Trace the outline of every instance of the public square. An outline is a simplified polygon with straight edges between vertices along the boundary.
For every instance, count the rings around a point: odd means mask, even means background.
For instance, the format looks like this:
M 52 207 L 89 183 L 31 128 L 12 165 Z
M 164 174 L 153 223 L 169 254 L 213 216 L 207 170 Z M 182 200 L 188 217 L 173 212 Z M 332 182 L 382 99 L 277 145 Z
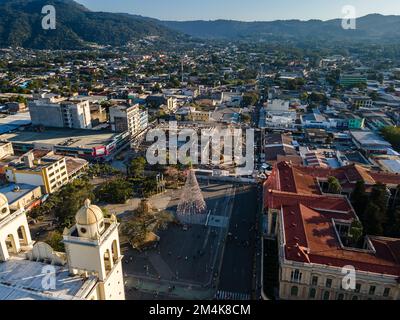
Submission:
M 220 285 L 220 274 L 221 268 L 227 269 L 223 262 L 225 255 L 232 263 L 232 238 L 236 229 L 248 231 L 247 224 L 252 225 L 253 217 L 247 223 L 245 213 L 253 211 L 241 210 L 250 205 L 243 197 L 244 187 L 210 182 L 202 182 L 200 186 L 207 205 L 206 216 L 207 225 L 192 224 L 185 227 L 181 225 L 171 224 L 168 229 L 159 232 L 160 241 L 157 247 L 141 252 L 135 250 L 128 246 L 124 246 L 123 250 L 124 258 L 124 269 L 128 299 L 146 299 L 150 298 L 167 299 L 215 299 Z M 159 208 L 175 213 L 182 190 L 172 192 L 168 191 L 163 197 L 158 196 L 155 202 L 167 204 L 166 208 Z M 245 269 L 239 268 L 251 281 L 252 265 L 251 256 Z M 243 240 L 238 246 L 245 248 L 251 245 L 248 240 Z M 229 225 L 233 212 L 235 212 L 235 225 Z M 249 290 L 244 290 L 243 298 L 251 296 Z M 231 271 L 226 274 L 234 277 Z M 236 261 L 240 264 L 244 261 Z M 233 266 L 232 270 L 238 269 Z M 228 251 L 224 250 L 228 247 Z

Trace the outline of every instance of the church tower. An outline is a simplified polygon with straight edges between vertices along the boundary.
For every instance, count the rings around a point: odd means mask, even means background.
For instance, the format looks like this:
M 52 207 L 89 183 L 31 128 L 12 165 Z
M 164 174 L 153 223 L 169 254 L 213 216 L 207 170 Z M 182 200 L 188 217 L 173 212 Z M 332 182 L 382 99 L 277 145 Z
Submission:
M 0 262 L 4 262 L 9 260 L 11 256 L 20 254 L 21 252 L 30 250 L 33 243 L 31 237 L 27 219 L 25 210 L 22 208 L 14 212 L 11 212 L 9 206 L 8 201 L 5 195 L 0 194 Z
M 65 231 L 63 236 L 68 263 L 71 274 L 78 274 L 86 276 L 94 275 L 98 277 L 99 281 L 97 296 L 102 300 L 125 300 L 124 283 L 118 229 L 119 225 L 115 216 L 113 216 L 109 219 L 105 219 L 102 210 L 97 206 L 91 204 L 90 200 L 86 200 L 84 205 L 78 212 L 75 218 L 76 222 L 75 226 L 70 229 Z

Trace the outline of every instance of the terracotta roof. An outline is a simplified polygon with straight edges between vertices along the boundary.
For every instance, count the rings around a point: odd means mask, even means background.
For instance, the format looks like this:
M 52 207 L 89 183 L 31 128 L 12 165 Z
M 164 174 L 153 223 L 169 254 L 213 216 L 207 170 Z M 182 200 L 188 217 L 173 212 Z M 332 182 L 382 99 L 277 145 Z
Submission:
M 358 251 L 342 247 L 335 230 L 332 219 L 345 220 L 350 221 L 355 218 L 355 213 L 324 212 L 310 208 L 300 202 L 295 205 L 283 207 L 283 212 L 286 244 L 285 247 L 285 255 L 286 259 L 300 262 L 321 264 L 339 267 L 343 267 L 347 265 L 352 265 L 358 270 L 369 272 L 388 274 L 400 276 L 400 265 L 399 261 L 400 255 L 400 239 L 395 239 L 373 238 L 371 240 L 375 248 L 376 252 Z
M 312 168 L 293 165 L 283 162 L 277 164 L 268 180 L 264 185 L 265 191 L 265 208 L 282 210 L 285 241 L 285 259 L 306 263 L 312 263 L 340 267 L 351 265 L 358 270 L 382 274 L 394 275 L 400 277 L 400 239 L 394 239 L 379 237 L 369 237 L 375 250 L 361 250 L 343 247 L 335 229 L 333 221 L 347 221 L 351 223 L 357 217 L 348 199 L 342 196 L 320 194 L 316 178 L 336 176 L 348 184 L 361 178 L 368 178 L 369 171 L 358 166 L 350 166 L 335 170 L 320 168 Z M 374 179 L 378 176 L 387 179 L 386 175 L 374 175 Z M 394 175 L 389 175 L 392 180 Z

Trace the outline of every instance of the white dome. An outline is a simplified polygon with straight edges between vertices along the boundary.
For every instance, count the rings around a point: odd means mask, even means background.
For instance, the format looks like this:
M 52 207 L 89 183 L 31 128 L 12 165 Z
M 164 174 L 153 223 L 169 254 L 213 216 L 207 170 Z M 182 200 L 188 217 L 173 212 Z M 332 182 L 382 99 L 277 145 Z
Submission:
M 102 211 L 97 205 L 92 205 L 90 200 L 87 199 L 84 205 L 78 212 L 75 217 L 78 232 L 78 236 L 91 239 L 96 238 L 104 231 L 105 227 L 104 220 L 104 216 Z
M 95 205 L 91 205 L 91 202 L 88 198 L 85 202 L 84 206 L 79 210 L 75 217 L 76 221 L 77 224 L 82 225 L 89 225 L 96 224 L 103 220 L 104 220 L 103 214 L 102 210 L 99 207 Z

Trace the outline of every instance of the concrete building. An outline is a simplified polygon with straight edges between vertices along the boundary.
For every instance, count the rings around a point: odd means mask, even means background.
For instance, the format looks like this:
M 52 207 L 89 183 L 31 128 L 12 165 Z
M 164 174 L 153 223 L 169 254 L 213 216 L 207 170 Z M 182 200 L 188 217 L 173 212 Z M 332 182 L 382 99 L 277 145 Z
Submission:
M 89 160 L 101 160 L 105 159 L 128 144 L 130 140 L 130 135 L 128 132 L 118 133 L 114 133 L 109 130 L 88 130 L 76 129 L 54 128 L 47 128 L 43 131 L 29 129 L 22 131 L 14 131 L 1 136 L 2 140 L 11 142 L 14 150 L 23 153 L 36 149 L 53 151 L 57 154 L 66 156 L 77 157 Z
M 290 102 L 286 100 L 276 99 L 275 99 L 268 101 L 268 103 L 266 109 L 267 111 L 274 112 L 288 112 L 289 110 Z
M 43 157 L 37 156 L 35 159 L 35 154 L 33 151 L 26 154 L 18 161 L 11 162 L 5 169 L 5 174 L 8 181 L 12 183 L 33 185 L 41 187 L 43 194 L 50 194 L 58 190 L 69 182 L 67 167 L 65 157 L 53 155 L 48 155 L 47 151 Z
M 68 101 L 54 102 L 54 100 L 50 98 L 40 98 L 28 103 L 30 115 L 31 115 L 32 124 L 36 126 L 54 127 L 61 128 L 88 129 L 92 129 L 89 101 Z
M 0 188 L 0 193 L 5 195 L 9 204 L 10 209 L 16 211 L 22 208 L 28 210 L 36 205 L 37 202 L 42 196 L 41 186 L 36 186 L 25 184 L 15 184 L 11 183 L 11 184 L 1 187 Z
M 350 87 L 356 85 L 362 84 L 367 85 L 367 79 L 366 77 L 359 74 L 345 74 L 341 75 L 339 82 L 340 85 L 344 87 Z
M 351 104 L 356 108 L 372 108 L 373 106 L 373 101 L 369 96 L 355 95 L 354 95 L 347 96 L 348 99 Z
M 400 269 L 400 239 L 367 236 L 361 241 L 354 241 L 351 230 L 354 222 L 360 222 L 347 197 L 323 193 L 315 176 L 325 172 L 328 177 L 333 171 L 329 169 L 294 166 L 287 162 L 282 162 L 276 165 L 264 188 L 264 208 L 266 216 L 265 238 L 277 238 L 279 249 L 279 298 L 288 300 L 400 300 L 400 287 L 398 281 Z M 346 276 L 348 270 L 355 271 L 348 285 Z
M 133 136 L 134 136 L 144 130 L 148 125 L 148 115 L 146 110 L 141 110 L 138 104 L 131 106 L 117 106 L 110 108 L 110 121 L 111 127 L 113 132 L 123 133 L 124 132 L 129 132 Z
M 366 152 L 367 155 L 374 154 L 386 154 L 391 147 L 391 144 L 376 134 L 369 130 L 364 130 L 362 131 L 352 131 L 350 132 L 352 139 L 356 146 Z
M 66 252 L 55 252 L 49 245 L 40 242 L 33 243 L 30 232 L 25 209 L 11 211 L 5 196 L 0 194 L 0 300 L 124 300 L 125 296 L 123 272 L 118 230 L 119 225 L 114 215 L 108 219 L 104 218 L 100 208 L 92 204 L 87 199 L 84 205 L 77 213 L 75 217 L 75 225 L 70 229 L 65 231 L 63 237 Z M 49 274 L 56 274 L 54 285 L 43 286 Z

